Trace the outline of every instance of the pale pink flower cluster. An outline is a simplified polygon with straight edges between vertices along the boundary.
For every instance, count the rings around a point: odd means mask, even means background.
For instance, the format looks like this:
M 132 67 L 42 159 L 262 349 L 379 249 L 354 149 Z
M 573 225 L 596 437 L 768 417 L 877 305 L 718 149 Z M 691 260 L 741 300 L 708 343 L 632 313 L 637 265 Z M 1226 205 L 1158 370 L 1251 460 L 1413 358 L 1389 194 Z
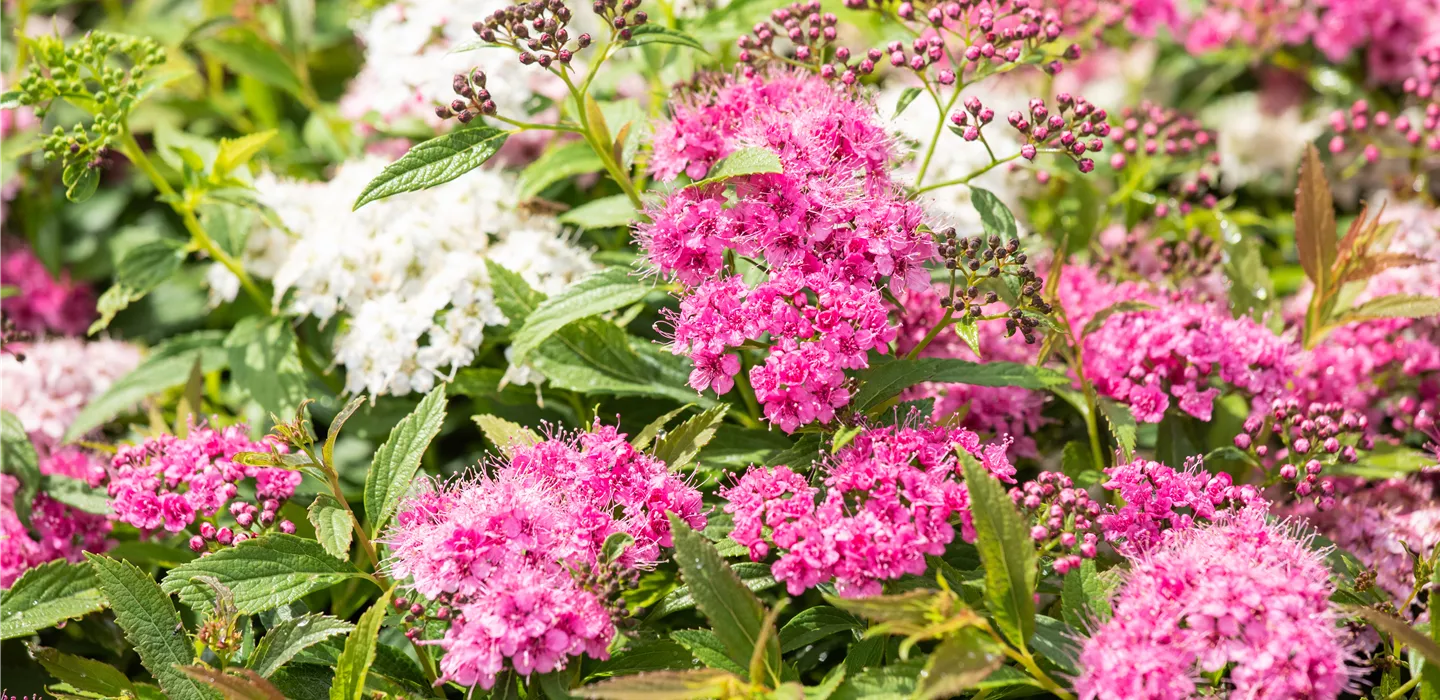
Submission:
M 15 294 L 0 301 L 0 312 L 20 330 L 36 334 L 54 333 L 65 335 L 84 334 L 95 317 L 95 297 L 88 285 L 72 282 L 68 273 L 62 270 L 58 279 L 51 274 L 37 256 L 28 248 L 7 239 L 3 242 L 4 250 L 0 257 L 0 279 L 6 287 L 15 287 Z
M 288 447 L 270 437 L 254 442 L 248 437 L 246 425 L 238 424 L 218 429 L 192 423 L 186 437 L 164 434 L 133 445 L 121 445 L 112 460 L 107 487 L 114 519 L 146 531 L 180 532 L 201 519 L 201 546 L 213 539 L 224 547 L 259 534 L 251 529 L 272 526 L 279 503 L 291 497 L 302 479 L 300 471 L 244 465 L 233 460 L 241 452 L 288 452 Z M 265 504 L 266 519 L 254 505 L 238 500 L 241 485 L 253 486 L 255 498 Z M 215 527 L 215 517 L 229 503 L 235 527 Z M 293 525 L 280 524 L 281 529 L 293 532 Z
M 1031 434 L 1047 422 L 1042 413 L 1047 401 L 1047 393 L 1016 387 L 989 387 L 964 384 L 944 384 L 926 383 L 907 391 L 902 397 L 906 400 L 934 398 L 933 421 L 942 422 L 952 416 L 962 415 L 959 426 L 984 435 L 1013 438 L 1016 455 L 1030 457 L 1038 454 L 1036 443 Z M 1006 338 L 1003 323 L 978 323 L 980 358 L 956 332 L 941 332 L 921 351 L 921 356 L 959 359 L 985 362 L 1000 361 L 1033 364 L 1038 355 L 1040 346 L 1019 342 L 1019 338 Z M 928 288 L 905 296 L 896 343 L 897 352 L 902 356 L 909 353 L 943 317 L 944 310 L 939 304 L 940 296 L 934 288 Z M 997 305 L 992 313 L 1004 312 L 1003 305 Z
M 1227 516 L 1210 525 L 1181 533 L 1136 562 L 1113 603 L 1114 617 L 1097 628 L 1082 648 L 1074 691 L 1083 700 L 1179 700 L 1197 697 L 1209 674 L 1224 673 L 1221 695 L 1258 700 L 1334 699 L 1350 687 L 1357 672 L 1348 662 L 1355 658 L 1328 600 L 1333 590 L 1323 556 L 1283 525 L 1267 524 L 1262 513 L 1248 511 Z
M 1166 543 L 1175 535 L 1195 527 L 1197 521 L 1214 521 L 1226 511 L 1237 509 L 1257 509 L 1263 512 L 1269 505 L 1255 487 L 1250 485 L 1235 486 L 1229 473 L 1212 474 L 1203 469 L 1198 459 L 1189 461 L 1181 471 L 1152 460 L 1138 459 L 1128 463 L 1108 468 L 1104 471 L 1109 478 L 1104 487 L 1119 494 L 1121 505 L 1111 505 L 1098 519 L 1101 531 L 1117 550 L 1128 556 L 1139 556 Z
M 703 177 L 716 162 L 743 147 L 764 148 L 778 155 L 784 172 L 734 178 L 735 201 L 727 201 L 724 184 L 681 189 L 647 212 L 652 223 L 640 224 L 636 234 L 652 266 L 684 285 L 679 313 L 673 314 L 672 350 L 693 359 L 692 388 L 727 393 L 742 366 L 733 351 L 747 341 L 767 342 L 771 350 L 764 362 L 750 369 L 749 378 L 767 419 L 788 432 L 815 421 L 828 422 L 851 399 L 843 370 L 868 367 L 868 351 L 886 352 L 895 335 L 881 291 L 887 281 L 892 292 L 929 286 L 925 263 L 935 258 L 937 248 L 929 235 L 919 231 L 921 212 L 890 179 L 889 166 L 896 157 L 894 146 L 872 104 L 816 76 L 774 72 L 742 77 L 712 77 L 713 86 L 677 100 L 673 119 L 658 125 L 652 167 L 658 178 Z
M 1210 384 L 1216 380 L 1250 396 L 1255 401 L 1267 401 L 1283 394 L 1304 356 L 1294 345 L 1248 317 L 1234 318 L 1224 306 L 1190 301 L 1182 296 L 1167 298 L 1130 283 L 1115 285 L 1100 279 L 1091 269 L 1067 266 L 1060 280 L 1059 295 L 1072 328 L 1079 332 L 1099 310 L 1096 303 L 1108 305 L 1127 300 L 1145 302 L 1157 308 L 1116 313 L 1083 338 L 1084 370 L 1098 392 L 1128 405 L 1137 422 L 1159 423 L 1174 399 L 1182 412 L 1208 422 L 1220 389 Z
M 1006 483 L 1014 483 L 1015 468 L 1009 463 L 1003 444 L 982 446 L 976 434 L 960 428 L 892 426 L 866 429 L 821 466 L 824 490 L 809 485 L 805 477 L 786 466 L 767 468 L 754 466 L 719 494 L 728 501 L 723 509 L 735 517 L 731 539 L 748 548 L 752 559 L 762 561 L 774 550 L 780 553 L 771 571 L 793 596 L 833 579 L 841 596 L 859 597 L 880 594 L 884 581 L 926 571 L 926 555 L 940 556 L 955 536 L 954 520 L 959 519 L 962 539 L 975 540 L 969 508 L 969 499 L 956 449 L 962 449 L 979 458 L 990 473 Z
M 564 668 L 572 655 L 604 659 L 615 633 L 610 602 L 577 580 L 576 571 L 595 570 L 603 544 L 611 534 L 626 533 L 635 540 L 617 561 L 626 569 L 652 565 L 671 540 L 666 511 L 675 513 L 693 528 L 705 527 L 700 493 L 670 472 L 664 462 L 635 450 L 615 428 L 598 424 L 576 438 L 553 437 L 533 446 L 513 445 L 509 461 L 493 465 L 493 474 L 482 474 L 415 497 L 404 503 L 385 539 L 391 551 L 388 564 L 396 579 L 426 598 L 443 603 L 451 625 L 438 644 L 447 651 L 440 664 L 443 680 L 489 689 L 506 666 L 523 675 Z
M 1341 549 L 1354 555 L 1362 564 L 1376 571 L 1376 585 L 1387 593 L 1397 605 L 1408 599 L 1415 585 L 1413 562 L 1406 550 L 1407 545 L 1414 552 L 1429 552 L 1440 543 L 1440 491 L 1430 478 L 1418 476 L 1409 479 L 1393 479 L 1368 483 L 1355 479 L 1335 479 L 1337 496 L 1335 504 L 1322 510 L 1312 500 L 1303 500 L 1287 506 L 1286 514 L 1302 519 Z
M 59 444 L 61 438 L 81 409 L 139 362 L 139 352 L 133 345 L 105 340 L 89 343 L 69 338 L 48 340 L 19 347 L 25 357 L 23 361 L 13 354 L 0 354 L 0 407 L 18 418 L 37 452 L 41 474 L 78 479 L 93 487 L 106 475 L 103 461 L 87 451 Z M 86 513 L 62 504 L 41 493 L 31 501 L 32 527 L 26 529 L 14 511 L 14 499 L 20 482 L 14 476 L 0 475 L 0 582 L 0 587 L 7 587 L 25 570 L 55 559 L 82 561 L 82 551 L 100 552 L 109 548 L 110 524 L 105 516 Z

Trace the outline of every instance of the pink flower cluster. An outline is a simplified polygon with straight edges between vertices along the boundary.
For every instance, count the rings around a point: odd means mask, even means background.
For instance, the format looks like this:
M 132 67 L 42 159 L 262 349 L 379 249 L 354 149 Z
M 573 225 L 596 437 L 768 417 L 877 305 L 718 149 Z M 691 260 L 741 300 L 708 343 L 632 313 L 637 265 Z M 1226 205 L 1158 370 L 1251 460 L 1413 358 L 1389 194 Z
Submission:
M 1035 523 L 1030 534 L 1045 554 L 1056 549 L 1054 568 L 1061 576 L 1081 564 L 1081 558 L 1094 558 L 1098 551 L 1098 533 L 1102 529 L 1095 520 L 1101 511 L 1100 503 L 1091 499 L 1086 488 L 1076 488 L 1071 478 L 1059 472 L 1043 471 L 1033 480 L 1011 489 L 1009 494 L 1016 506 Z
M 1198 459 L 1188 462 L 1182 471 L 1154 461 L 1140 459 L 1104 470 L 1109 479 L 1103 486 L 1108 490 L 1117 492 L 1123 505 L 1111 507 L 1097 518 L 1106 540 L 1127 556 L 1140 556 L 1166 543 L 1178 533 L 1191 529 L 1197 520 L 1214 521 L 1226 510 L 1266 509 L 1268 505 L 1255 487 L 1250 485 L 1235 486 L 1228 473 L 1211 474 L 1202 469 Z
M 84 334 L 95 317 L 95 296 L 87 285 L 72 282 L 67 272 L 62 271 L 58 279 L 51 275 L 37 256 L 30 250 L 6 239 L 3 253 L 0 257 L 0 277 L 6 286 L 17 288 L 15 294 L 0 301 L 0 312 L 20 330 L 33 334 L 56 333 L 66 335 Z
M 832 578 L 841 596 L 861 597 L 880 593 L 884 581 L 926 571 L 926 555 L 940 555 L 955 536 L 954 517 L 959 516 L 962 539 L 975 540 L 957 448 L 976 456 L 995 477 L 1013 484 L 1015 471 L 1005 454 L 1005 445 L 982 446 L 974 433 L 954 427 L 892 427 L 868 428 L 822 465 L 824 492 L 808 484 L 805 477 L 786 466 L 767 468 L 755 466 L 719 494 L 728 501 L 723 509 L 735 517 L 731 538 L 749 549 L 752 560 L 763 560 L 774 548 L 780 552 L 771 572 L 795 596 Z
M 1211 418 L 1214 401 L 1221 391 L 1210 383 L 1216 379 L 1261 401 L 1281 396 L 1303 357 L 1296 347 L 1246 316 L 1236 320 L 1223 306 L 1188 301 L 1185 297 L 1166 298 L 1130 283 L 1110 284 L 1085 267 L 1066 267 L 1058 291 L 1072 327 L 1079 332 L 1098 311 L 1096 303 L 1108 305 L 1127 300 L 1142 301 L 1157 308 L 1113 314 L 1083 339 L 1084 371 L 1100 393 L 1127 404 L 1138 422 L 1159 423 L 1174 398 L 1180 410 L 1205 422 Z
M 52 339 L 22 346 L 24 361 L 13 354 L 0 354 L 0 407 L 16 416 L 37 451 L 41 474 L 75 478 L 93 487 L 106 475 L 104 462 L 89 452 L 59 444 L 61 438 L 81 409 L 139 361 L 139 352 L 134 346 L 112 341 L 83 342 L 75 339 Z M 13 476 L 0 476 L 0 580 L 0 587 L 8 587 L 23 571 L 56 558 L 82 562 L 82 551 L 100 552 L 109 548 L 110 523 L 105 516 L 83 512 L 62 504 L 41 493 L 31 501 L 32 527 L 27 529 L 14 511 L 14 499 L 20 482 Z
M 1178 535 L 1136 563 L 1113 603 L 1114 613 L 1084 644 L 1079 658 L 1080 674 L 1075 681 L 1075 692 L 1082 700 L 1187 699 L 1198 696 L 1203 675 L 1229 671 L 1223 684 L 1233 689 L 1227 697 L 1261 700 L 1334 699 L 1351 686 L 1356 673 L 1349 663 L 1354 657 L 1327 599 L 1333 591 L 1323 557 L 1281 525 L 1267 524 L 1261 512 L 1243 512 Z
M 647 212 L 652 222 L 638 227 L 636 235 L 654 268 L 684 284 L 679 312 L 671 316 L 673 352 L 690 356 L 695 368 L 689 383 L 698 390 L 729 391 L 743 364 L 733 351 L 748 341 L 768 342 L 770 354 L 750 370 L 749 379 L 768 419 L 788 432 L 813 421 L 829 422 L 851 397 L 843 370 L 868 367 L 868 351 L 886 352 L 895 335 L 881 291 L 886 279 L 892 292 L 929 286 L 925 263 L 936 257 L 934 240 L 919 230 L 921 212 L 889 179 L 889 165 L 896 153 L 872 105 L 813 76 L 778 72 L 744 78 L 717 78 L 714 87 L 677 101 L 673 120 L 658 125 L 652 167 L 661 180 L 683 173 L 700 179 L 715 162 L 743 147 L 760 147 L 778 154 L 784 172 L 735 178 L 735 200 L 727 200 L 725 184 L 681 189 Z
M 1286 514 L 1303 520 L 1340 548 L 1356 556 L 1362 564 L 1376 571 L 1376 585 L 1388 594 L 1397 605 L 1409 598 L 1415 584 L 1413 563 L 1405 547 L 1417 552 L 1429 552 L 1440 543 L 1440 491 L 1431 480 L 1419 476 L 1409 479 L 1394 479 L 1368 483 L 1355 479 L 1337 479 L 1337 502 L 1323 510 L 1310 501 L 1301 501 L 1287 506 Z
M 669 472 L 665 463 L 634 449 L 614 427 L 598 425 L 576 438 L 554 437 L 532 446 L 513 446 L 510 461 L 493 465 L 493 474 L 484 474 L 417 496 L 404 503 L 385 539 L 391 551 L 388 565 L 396 578 L 426 598 L 442 603 L 450 625 L 443 639 L 433 641 L 447 651 L 441 662 L 442 679 L 468 686 L 493 687 L 496 675 L 508 666 L 522 675 L 564 668 L 570 655 L 604 659 L 614 634 L 612 602 L 578 580 L 576 571 L 596 570 L 604 540 L 616 532 L 632 535 L 634 542 L 617 561 L 627 570 L 656 562 L 660 547 L 672 544 L 666 512 L 674 512 L 694 528 L 705 526 L 700 493 Z
M 302 479 L 301 472 L 284 469 L 250 466 L 233 461 L 238 452 L 286 452 L 288 447 L 268 437 L 257 442 L 250 440 L 243 423 L 219 429 L 192 424 L 186 437 L 164 434 L 136 444 L 121 446 L 113 457 L 107 487 L 114 518 L 145 531 L 181 532 L 200 519 L 200 532 L 191 547 L 202 551 L 210 540 L 224 547 L 253 537 L 273 524 L 280 503 L 291 497 Z M 256 499 L 264 504 L 263 511 L 244 501 L 231 502 L 229 510 L 236 527 L 216 527 L 215 517 L 231 500 L 240 496 L 240 484 L 251 479 Z M 294 526 L 286 521 L 279 523 L 279 530 L 293 533 Z
M 1013 438 L 1015 453 L 1023 457 L 1038 455 L 1035 441 L 1030 435 L 1045 423 L 1042 413 L 1048 397 L 1046 393 L 1015 387 L 988 387 L 963 384 L 928 384 L 916 386 L 904 394 L 905 401 L 934 397 L 933 419 L 939 423 L 952 416 L 962 416 L 957 425 L 984 435 Z M 1004 325 L 986 322 L 977 324 L 981 357 L 976 357 L 973 351 L 957 333 L 942 332 L 921 352 L 921 356 L 952 358 L 983 362 L 1004 361 L 1032 364 L 1038 355 L 1039 346 L 1006 339 Z M 940 305 L 940 294 L 932 287 L 905 296 L 896 344 L 897 352 L 904 356 L 942 319 L 944 310 Z

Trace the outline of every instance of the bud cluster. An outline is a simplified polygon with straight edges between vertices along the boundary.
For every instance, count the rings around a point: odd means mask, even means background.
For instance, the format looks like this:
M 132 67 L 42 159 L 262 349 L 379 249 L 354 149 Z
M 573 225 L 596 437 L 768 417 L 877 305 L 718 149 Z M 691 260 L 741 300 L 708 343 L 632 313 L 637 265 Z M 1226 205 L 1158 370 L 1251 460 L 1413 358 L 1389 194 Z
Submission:
M 632 628 L 638 624 L 638 620 L 634 619 L 628 606 L 622 595 L 626 590 L 634 589 L 638 582 L 639 576 L 638 570 L 623 565 L 618 561 L 600 562 L 593 564 L 581 565 L 570 572 L 581 589 L 592 594 L 609 613 L 612 624 L 621 629 Z
M 807 0 L 773 10 L 767 22 L 755 23 L 750 34 L 740 36 L 737 41 L 739 63 L 751 65 L 762 59 L 784 62 L 791 61 L 818 66 L 823 70 L 831 70 L 823 65 L 830 47 L 836 41 L 838 18 L 832 13 L 822 13 L 820 0 Z M 849 56 L 849 50 L 842 47 L 835 49 L 835 56 Z M 787 40 L 777 47 L 777 39 Z
M 1028 255 L 1020 250 L 1018 238 L 1003 242 L 999 235 L 958 238 L 953 227 L 942 231 L 938 249 L 946 268 L 951 271 L 950 291 L 938 300 L 942 308 L 953 309 L 954 316 L 978 321 L 987 320 L 984 307 L 999 302 L 999 295 L 994 291 L 987 291 L 980 288 L 986 279 L 998 279 L 1003 275 L 1018 282 L 1018 305 L 1006 312 L 1006 337 L 1013 336 L 1018 330 L 1028 344 L 1034 344 L 1039 323 L 1034 314 L 1049 314 L 1053 309 L 1040 297 L 1042 282 L 1028 263 Z M 1033 310 L 1027 315 L 1023 307 Z
M 1039 152 L 1064 153 L 1076 161 L 1080 172 L 1087 173 L 1094 171 L 1095 163 L 1087 154 L 1099 153 L 1104 147 L 1104 139 L 1112 129 L 1107 122 L 1108 114 L 1083 98 L 1060 92 L 1055 98 L 1057 109 L 1052 113 L 1042 98 L 1032 98 L 1028 105 L 1028 115 L 1017 110 L 1011 112 L 1007 118 L 1008 123 L 1021 134 L 1021 156 L 1033 161 Z M 966 110 L 975 113 L 972 107 L 980 108 L 979 100 L 971 96 L 966 102 Z M 952 118 L 952 123 L 956 123 L 955 115 L 959 115 L 961 123 L 965 121 L 964 113 L 957 112 Z M 969 141 L 971 132 L 967 129 L 960 134 Z M 974 136 L 979 136 L 977 127 Z
M 440 105 L 435 108 L 436 115 L 442 120 L 454 117 L 462 123 L 468 123 L 480 114 L 493 115 L 497 112 L 496 104 L 486 86 L 488 76 L 477 68 L 466 74 L 458 73 L 453 76 L 452 85 L 457 98 L 453 100 L 447 105 Z
M 1172 237 L 1153 239 L 1148 228 L 1142 227 L 1127 232 L 1123 240 L 1117 246 L 1108 246 L 1097 258 L 1097 266 L 1105 271 L 1104 276 L 1116 280 L 1133 278 L 1137 273 L 1147 278 L 1157 273 L 1169 280 L 1171 288 L 1204 295 L 1204 290 L 1195 288 L 1193 282 L 1208 277 L 1218 271 L 1224 259 L 1223 246 L 1201 229 L 1196 228 L 1183 232 L 1175 232 Z
M 283 503 L 278 499 L 266 498 L 258 509 L 254 503 L 235 501 L 229 504 L 229 511 L 235 523 L 235 527 L 224 526 L 218 527 L 210 521 L 202 521 L 199 526 L 199 534 L 191 537 L 189 541 L 189 548 L 196 553 L 204 553 L 235 545 L 273 531 L 292 535 L 296 530 L 294 523 L 287 519 L 278 519 L 278 511 Z
M 1418 75 L 1407 78 L 1402 85 L 1406 100 L 1401 109 L 1394 113 L 1384 110 L 1374 110 L 1366 99 L 1357 100 L 1347 109 L 1334 111 L 1329 118 L 1334 134 L 1328 144 L 1329 151 L 1337 155 L 1358 147 L 1359 155 L 1367 164 L 1374 164 L 1383 157 L 1398 162 L 1407 162 L 1411 170 L 1417 175 L 1434 166 L 1436 157 L 1440 152 L 1440 48 L 1433 48 L 1420 53 Z
M 1111 156 L 1110 165 L 1117 170 L 1124 170 L 1143 160 L 1150 176 L 1158 180 L 1174 177 L 1168 186 L 1181 214 L 1188 214 L 1196 205 L 1212 209 L 1216 204 L 1213 169 L 1219 162 L 1216 133 L 1202 127 L 1198 120 L 1179 111 L 1144 100 L 1138 107 L 1126 107 L 1121 111 L 1109 135 L 1120 151 Z M 1171 213 L 1171 202 L 1162 202 L 1156 205 L 1155 216 L 1163 218 Z M 1150 159 L 1164 157 L 1169 166 L 1159 167 Z
M 1280 479 L 1296 483 L 1296 494 L 1303 498 L 1315 494 L 1319 505 L 1324 509 L 1334 504 L 1334 486 L 1330 480 L 1319 478 L 1325 466 L 1341 462 L 1354 463 L 1358 461 L 1357 448 L 1367 450 L 1373 448 L 1373 438 L 1366 435 L 1369 424 L 1366 416 L 1336 403 L 1313 402 L 1302 407 L 1300 401 L 1292 397 L 1273 400 L 1267 416 L 1253 415 L 1244 422 L 1243 431 L 1233 439 L 1236 447 L 1250 452 L 1266 464 L 1280 464 L 1276 472 Z M 1279 439 L 1281 446 L 1272 452 L 1265 439 L 1271 433 Z
M 457 609 L 452 608 L 450 600 L 436 601 L 412 601 L 401 595 L 391 600 L 397 613 L 403 614 L 404 634 L 410 641 L 418 641 L 426 636 L 426 627 L 432 622 L 446 625 L 463 618 L 463 614 Z M 453 598 L 468 600 L 464 595 L 458 595 Z M 464 600 L 454 600 L 457 605 Z
M 1101 511 L 1101 504 L 1093 500 L 1085 489 L 1075 487 L 1071 479 L 1062 473 L 1045 471 L 1040 473 L 1035 479 L 1010 490 L 1011 501 L 1035 522 L 1029 534 L 1046 552 L 1058 549 L 1062 554 L 1056 557 L 1054 564 L 1055 571 L 1062 575 L 1080 565 L 1082 558 L 1095 558 L 1101 529 L 1097 521 Z
M 56 37 L 41 36 L 33 39 L 33 65 L 18 85 L 18 102 L 34 108 L 36 118 L 44 118 L 52 101 L 57 98 L 88 100 L 93 105 L 94 117 L 89 125 L 77 124 L 68 130 L 58 124 L 42 144 L 47 159 L 63 161 L 68 172 L 80 167 L 94 169 L 109 165 L 111 145 L 125 130 L 129 114 L 139 100 L 149 71 L 165 61 L 165 50 L 155 40 L 92 31 L 69 47 Z M 126 66 L 112 65 L 113 60 Z
M 571 63 L 576 52 L 588 47 L 592 42 L 590 34 L 582 33 L 572 41 L 568 25 L 573 18 L 570 8 L 561 0 L 533 0 L 532 2 L 510 5 L 497 10 L 488 17 L 472 24 L 473 31 L 484 42 L 513 49 L 518 53 L 518 60 L 525 65 L 538 64 L 541 68 L 550 69 L 556 64 L 562 69 Z M 644 25 L 647 19 L 644 12 L 635 11 L 642 0 L 625 0 L 618 7 L 615 0 L 596 0 L 593 10 L 613 26 L 621 40 L 629 40 L 632 27 Z M 471 89 L 484 90 L 483 73 L 476 88 L 473 74 L 464 80 L 472 83 Z M 462 90 L 462 76 L 456 76 L 455 93 L 470 99 Z M 452 109 L 453 116 L 459 116 L 471 110 Z M 494 113 L 478 109 L 470 113 L 470 119 L 477 113 Z

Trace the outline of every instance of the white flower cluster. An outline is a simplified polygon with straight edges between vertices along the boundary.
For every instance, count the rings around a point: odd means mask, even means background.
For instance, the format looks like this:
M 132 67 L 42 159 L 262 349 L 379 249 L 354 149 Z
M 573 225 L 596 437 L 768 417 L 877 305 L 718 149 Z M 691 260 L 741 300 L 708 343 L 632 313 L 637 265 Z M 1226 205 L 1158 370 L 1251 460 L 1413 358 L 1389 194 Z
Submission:
M 137 366 L 142 355 L 136 346 L 113 340 L 84 341 L 71 338 L 57 338 L 25 345 L 23 361 L 9 353 L 0 354 L 0 384 L 5 388 L 0 394 L 0 407 L 16 416 L 23 425 L 26 432 L 42 442 L 57 444 L 76 416 L 91 400 L 109 388 L 113 382 Z
M 276 305 L 327 323 L 342 312 L 348 313 L 335 342 L 335 362 L 346 367 L 347 391 L 396 394 L 428 391 L 436 381 L 473 362 L 487 326 L 508 322 L 493 300 L 485 264 L 487 258 L 523 276 L 534 288 L 552 295 L 595 268 L 586 252 L 567 240 L 554 217 L 518 210 L 515 176 L 492 168 L 476 170 L 442 186 L 383 199 L 351 212 L 351 203 L 386 162 L 373 158 L 345 164 L 329 182 L 284 181 L 264 174 L 255 182 L 261 201 L 274 210 L 287 231 L 266 227 L 253 232 L 248 242 L 245 266 L 252 274 L 273 279 Z M 217 265 L 211 268 L 212 290 L 234 296 L 234 278 Z
M 1209 107 L 1202 116 L 1205 125 L 1216 130 L 1223 186 L 1232 189 L 1257 181 L 1270 180 L 1277 190 L 1293 185 L 1295 174 L 1306 145 L 1319 136 L 1323 129 L 1320 121 L 1303 119 L 1299 105 L 1290 105 L 1279 111 L 1273 111 L 1264 104 L 1259 93 L 1248 92 L 1228 96 Z
M 357 23 L 355 30 L 366 51 L 366 62 L 340 102 L 341 115 L 354 120 L 371 120 L 386 124 L 416 118 L 433 127 L 442 122 L 433 111 L 437 105 L 447 104 L 456 99 L 452 83 L 453 75 L 478 68 L 487 74 L 487 87 L 501 115 L 524 118 L 526 101 L 537 91 L 556 82 L 547 72 L 522 67 L 513 51 L 490 48 L 456 50 L 477 40 L 472 24 L 511 4 L 503 0 L 401 0 L 385 5 Z

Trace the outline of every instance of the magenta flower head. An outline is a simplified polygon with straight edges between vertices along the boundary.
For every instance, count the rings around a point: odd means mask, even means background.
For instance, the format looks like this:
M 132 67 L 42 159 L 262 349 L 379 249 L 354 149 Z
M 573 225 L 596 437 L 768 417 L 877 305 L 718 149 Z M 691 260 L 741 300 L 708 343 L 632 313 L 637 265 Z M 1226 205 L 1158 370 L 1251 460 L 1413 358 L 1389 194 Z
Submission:
M 34 334 L 53 333 L 75 336 L 83 334 L 95 317 L 95 295 L 87 285 L 72 282 L 68 273 L 62 272 L 58 278 L 52 276 L 38 257 L 29 249 L 6 239 L 4 256 L 0 258 L 0 276 L 8 287 L 15 287 L 15 294 L 0 301 L 6 320 L 13 323 L 19 330 Z
M 1109 479 L 1103 486 L 1108 490 L 1118 492 L 1123 505 L 1111 507 L 1097 519 L 1105 536 L 1122 554 L 1138 556 L 1165 542 L 1176 533 L 1193 528 L 1198 522 L 1216 520 L 1230 510 L 1257 510 L 1263 513 L 1269 504 L 1252 485 L 1235 486 L 1228 473 L 1211 474 L 1204 470 L 1199 459 L 1188 460 L 1183 470 L 1177 470 L 1158 462 L 1141 459 L 1106 469 Z
M 635 449 L 614 427 L 596 424 L 591 431 L 573 436 L 557 435 L 532 446 L 513 445 L 509 459 L 493 462 L 482 472 L 416 495 L 404 503 L 384 538 L 392 553 L 385 563 L 398 581 L 446 613 L 434 619 L 450 622 L 443 638 L 429 641 L 447 651 L 440 665 L 443 680 L 491 688 L 497 674 L 508 667 L 522 675 L 564 668 L 571 657 L 586 655 L 603 660 L 616 631 L 613 619 L 629 616 L 614 590 L 632 584 L 637 568 L 652 566 L 671 539 L 666 512 L 674 512 L 694 528 L 705 527 L 700 492 L 669 472 L 666 464 Z M 614 562 L 600 561 L 606 539 L 621 532 L 635 540 Z
M 247 499 L 252 488 L 255 498 L 282 501 L 291 497 L 302 478 L 299 471 L 244 465 L 233 460 L 240 452 L 285 452 L 288 448 L 269 436 L 257 442 L 250 440 L 243 423 L 219 429 L 193 424 L 185 438 L 167 434 L 147 439 L 140 444 L 121 446 L 112 460 L 107 487 L 114 519 L 147 531 L 163 529 L 172 533 L 184 531 L 199 518 L 213 520 L 229 504 L 228 514 L 235 519 L 236 532 L 247 532 L 254 523 L 253 506 L 243 501 L 230 501 L 241 494 L 241 485 L 245 486 Z M 222 545 L 230 543 L 217 538 Z
M 1284 524 L 1267 524 L 1263 511 L 1246 511 L 1226 516 L 1208 526 L 1181 533 L 1137 562 L 1113 603 L 1114 616 L 1095 630 L 1081 651 L 1075 689 L 1081 700 L 1126 700 L 1132 698 L 1184 699 L 1194 697 L 1202 680 L 1220 671 L 1223 696 L 1272 700 L 1302 697 L 1330 700 L 1350 689 L 1357 674 L 1351 663 L 1356 656 L 1328 601 L 1333 590 L 1323 556 Z
M 975 534 L 971 524 L 968 499 L 956 450 L 960 448 L 979 458 L 995 477 L 1013 484 L 1015 470 L 1006 457 L 1004 445 L 982 446 L 977 435 L 957 427 L 889 427 L 865 429 L 837 454 L 821 462 L 824 490 L 809 486 L 805 478 L 784 465 L 770 469 L 754 466 L 720 494 L 728 501 L 723 509 L 735 518 L 731 538 L 749 549 L 752 560 L 762 561 L 773 551 L 779 553 L 771 572 L 794 596 L 832 579 L 842 596 L 857 597 L 880 594 L 884 581 L 926 571 L 926 555 L 940 555 L 956 533 L 952 523 L 958 516 L 964 540 L 973 541 Z

